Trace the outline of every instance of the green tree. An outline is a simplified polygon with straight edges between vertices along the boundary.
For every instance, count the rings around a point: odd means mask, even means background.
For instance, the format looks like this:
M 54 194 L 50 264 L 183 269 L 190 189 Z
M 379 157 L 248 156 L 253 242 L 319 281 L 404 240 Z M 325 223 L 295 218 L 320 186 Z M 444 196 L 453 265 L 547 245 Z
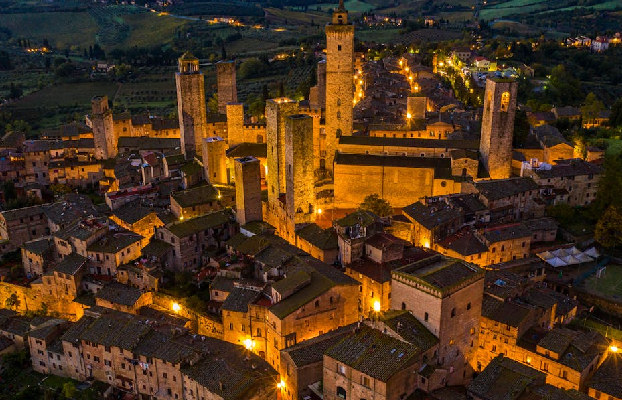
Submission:
M 14 293 L 13 293 L 5 300 L 5 304 L 6 308 L 15 308 L 17 309 L 19 307 L 20 301 L 16 294 Z
M 603 246 L 607 248 L 614 248 L 622 244 L 622 214 L 616 206 L 610 206 L 597 222 L 595 230 L 595 239 Z
M 209 99 L 207 104 L 208 112 L 216 114 L 218 113 L 218 93 L 214 93 Z
M 514 123 L 514 133 L 513 137 L 514 147 L 522 147 L 524 146 L 528 136 L 530 128 L 530 125 L 528 121 L 527 114 L 524 110 L 517 110 Z
M 622 126 L 622 98 L 619 98 L 613 105 L 611 109 L 611 114 L 609 119 L 610 125 L 615 127 Z
M 62 387 L 62 394 L 68 399 L 72 399 L 76 396 L 77 390 L 76 385 L 72 382 L 65 382 Z
M 597 98 L 595 94 L 591 92 L 586 97 L 584 104 L 581 108 L 581 115 L 584 123 L 593 124 L 596 119 L 604 108 L 603 103 Z
M 392 215 L 393 210 L 390 204 L 387 200 L 383 199 L 377 194 L 372 194 L 365 197 L 364 201 L 360 204 L 359 209 L 370 211 L 374 213 L 379 216 L 384 217 Z
M 604 172 L 598 182 L 598 188 L 594 211 L 597 215 L 602 213 L 609 207 L 613 205 L 618 209 L 622 209 L 622 154 L 619 154 L 606 157 L 604 165 Z
M 50 184 L 50 189 L 53 193 L 55 195 L 61 195 L 69 193 L 72 191 L 70 186 L 60 183 Z
M 260 60 L 256 58 L 252 58 L 254 59 L 249 59 L 243 62 L 240 66 L 238 73 L 241 79 L 256 78 L 264 75 L 267 70 L 266 65 Z

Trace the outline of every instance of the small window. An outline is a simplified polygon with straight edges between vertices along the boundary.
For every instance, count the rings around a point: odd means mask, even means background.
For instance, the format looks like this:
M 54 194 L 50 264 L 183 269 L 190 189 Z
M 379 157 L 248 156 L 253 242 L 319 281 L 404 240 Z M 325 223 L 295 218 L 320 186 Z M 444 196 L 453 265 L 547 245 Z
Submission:
M 451 316 L 452 318 L 456 316 L 456 308 L 452 308 L 451 312 Z
M 424 317 L 424 321 L 427 322 L 428 322 L 429 318 L 429 314 L 426 312 L 425 311 Z
M 338 45 L 338 51 L 341 51 L 342 49 L 342 45 Z

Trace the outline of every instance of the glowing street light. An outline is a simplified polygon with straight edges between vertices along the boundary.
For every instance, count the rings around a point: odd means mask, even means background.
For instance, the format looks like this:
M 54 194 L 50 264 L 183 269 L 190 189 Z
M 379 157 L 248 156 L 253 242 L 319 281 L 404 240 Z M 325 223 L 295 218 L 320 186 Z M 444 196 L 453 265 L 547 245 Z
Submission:
M 322 213 L 322 209 L 318 209 L 317 211 L 318 212 L 316 213 L 321 215 Z
M 407 119 L 411 119 L 412 117 L 411 113 L 407 113 Z
M 181 310 L 181 306 L 176 302 L 175 301 L 172 305 L 172 310 L 177 313 Z
M 282 379 L 278 384 L 277 382 L 277 388 L 281 389 L 285 388 L 285 383 Z
M 379 312 L 381 308 L 380 302 L 379 301 L 375 301 L 373 305 L 373 308 L 375 312 Z
M 244 340 L 244 344 L 246 349 L 251 351 L 255 344 L 253 340 L 249 339 L 245 339 L 247 340 Z
M 618 347 L 614 345 L 613 345 L 609 347 L 609 350 L 614 353 L 617 353 L 618 351 Z

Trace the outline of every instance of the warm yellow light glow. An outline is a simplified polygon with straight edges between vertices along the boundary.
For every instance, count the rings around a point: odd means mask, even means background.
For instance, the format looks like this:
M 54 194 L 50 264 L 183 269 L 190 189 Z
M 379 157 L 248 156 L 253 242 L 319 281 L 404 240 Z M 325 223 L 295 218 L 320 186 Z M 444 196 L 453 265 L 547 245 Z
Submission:
M 527 364 L 531 364 L 531 357 L 527 357 Z
M 277 382 L 277 388 L 280 388 L 281 389 L 285 387 L 285 383 L 282 379 L 278 384 Z
M 405 67 L 405 71 L 408 72 L 409 72 L 410 68 L 409 70 L 409 67 Z
M 317 212 L 318 214 L 322 214 L 322 209 L 318 209 Z
M 183 221 L 184 218 L 182 214 L 179 218 L 180 221 Z
M 407 119 L 411 119 L 412 117 L 411 113 L 407 113 Z
M 401 59 L 399 62 L 400 67 L 401 66 L 403 65 L 403 61 Z
M 361 99 L 363 97 L 363 93 L 361 92 L 359 92 L 358 95 Z
M 439 62 L 439 66 L 443 67 L 444 66 L 444 62 L 440 61 L 442 62 Z
M 426 248 L 430 248 L 430 244 L 427 240 L 424 244 L 425 249 Z
M 218 197 L 217 195 L 218 199 L 219 199 L 223 198 L 222 197 L 221 193 L 218 193 Z
M 617 353 L 618 351 L 618 347 L 614 345 L 610 346 L 609 350 L 612 352 Z
M 359 85 L 362 85 L 363 83 L 363 81 L 361 80 L 359 80 Z
M 172 305 L 172 307 L 173 311 L 177 313 L 178 312 L 181 310 L 181 306 L 177 303 L 175 301 Z
M 379 301 L 375 301 L 373 305 L 373 308 L 375 312 L 379 312 L 381 308 L 380 302 Z
M 250 339 L 246 339 L 244 342 L 245 347 L 247 350 L 251 350 L 254 346 L 254 341 Z

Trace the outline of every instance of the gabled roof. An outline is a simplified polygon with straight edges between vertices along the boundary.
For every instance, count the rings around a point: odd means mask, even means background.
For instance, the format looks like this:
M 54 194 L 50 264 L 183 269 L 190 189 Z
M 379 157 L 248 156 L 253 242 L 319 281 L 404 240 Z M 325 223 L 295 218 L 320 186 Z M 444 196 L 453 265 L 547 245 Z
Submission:
M 189 236 L 198 232 L 223 225 L 232 221 L 231 210 L 221 210 L 190 219 L 171 223 L 165 226 L 171 233 L 180 238 Z
M 327 356 L 360 372 L 386 383 L 392 376 L 417 362 L 421 349 L 366 326 L 362 326 L 352 334 L 346 337 L 325 352 Z
M 69 275 L 73 275 L 77 273 L 86 263 L 87 259 L 81 255 L 76 253 L 70 253 L 64 257 L 58 265 L 54 269 L 54 271 L 65 274 Z

